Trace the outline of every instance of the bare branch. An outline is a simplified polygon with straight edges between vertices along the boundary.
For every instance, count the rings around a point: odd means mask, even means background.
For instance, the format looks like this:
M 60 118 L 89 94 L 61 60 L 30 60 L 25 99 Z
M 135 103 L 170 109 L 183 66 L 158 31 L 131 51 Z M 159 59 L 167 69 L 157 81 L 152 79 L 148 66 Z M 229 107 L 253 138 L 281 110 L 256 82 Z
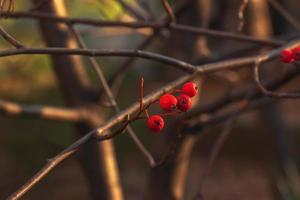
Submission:
M 23 48 L 24 46 L 13 37 L 0 26 L 0 35 L 7 41 L 16 48 L 18 49 L 19 48 Z
M 72 25 L 77 24 L 87 25 L 101 27 L 106 27 L 131 28 L 135 29 L 144 28 L 150 28 L 155 30 L 160 29 L 164 29 L 166 28 L 172 31 L 177 31 L 195 34 L 211 36 L 220 38 L 250 42 L 257 43 L 262 45 L 279 46 L 284 44 L 286 42 L 282 41 L 269 39 L 265 39 L 246 35 L 242 34 L 234 33 L 227 32 L 195 27 L 183 25 L 175 24 L 166 25 L 166 23 L 156 22 L 126 22 L 104 21 L 86 18 L 80 18 L 60 17 L 52 15 L 36 12 L 16 12 L 14 13 L 2 13 L 1 15 L 6 17 L 13 18 L 29 18 L 58 23 L 63 23 Z
M 54 107 L 47 106 L 29 105 L 22 105 L 7 101 L 1 100 L 0 101 L 0 112 L 4 114 L 13 116 L 17 116 L 21 117 L 25 115 L 27 116 L 36 117 L 44 119 L 61 121 L 74 122 L 80 122 L 86 120 L 86 117 L 84 113 L 84 109 L 70 109 Z
M 176 22 L 176 18 L 172 8 L 169 2 L 167 1 L 169 0 L 161 0 L 163 6 L 170 20 L 168 23 L 173 23 L 171 22 L 175 23 Z
M 136 19 L 140 20 L 144 20 L 147 19 L 143 16 L 144 15 L 140 13 L 139 10 L 138 10 L 134 8 L 123 0 L 118 0 L 118 1 L 123 8 L 127 11 L 129 11 L 127 12 L 136 18 Z
M 221 150 L 221 149 L 224 145 L 232 130 L 233 129 L 234 121 L 233 119 L 229 120 L 230 121 L 225 122 L 223 129 L 220 134 L 217 138 L 217 139 L 215 143 L 209 156 L 209 158 L 205 174 L 206 175 L 210 172 Z
M 31 179 L 23 186 L 8 198 L 11 199 L 18 199 L 34 186 L 36 184 L 58 164 L 76 151 L 78 147 L 85 143 L 93 137 L 94 137 L 101 141 L 110 139 L 121 133 L 122 130 L 128 125 L 129 121 L 119 129 L 120 131 L 109 133 L 104 133 L 109 129 L 117 124 L 126 120 L 128 115 L 130 115 L 139 110 L 140 106 L 139 102 L 137 102 L 131 106 L 113 117 L 100 127 L 92 131 L 87 134 L 82 138 L 70 146 L 64 151 L 55 157 L 47 164 Z M 191 67 L 196 69 L 193 74 L 186 75 L 179 78 L 158 90 L 150 94 L 144 98 L 144 103 L 149 105 L 156 100 L 163 94 L 174 89 L 180 85 L 199 76 L 221 70 L 237 68 L 251 64 L 257 61 L 259 58 L 261 62 L 265 62 L 269 60 L 274 58 L 279 55 L 282 49 L 291 48 L 297 45 L 299 45 L 299 41 L 295 41 L 285 46 L 259 56 L 250 57 L 242 59 L 236 59 L 199 66 L 199 68 Z M 221 121 L 227 120 L 250 109 L 253 109 L 271 102 L 275 102 L 275 99 L 261 99 L 264 101 L 259 101 L 255 104 L 251 104 L 251 106 L 243 107 L 238 107 L 238 109 L 224 114 L 220 116 L 214 116 L 214 118 L 206 119 L 205 123 L 208 124 L 213 123 L 217 123 Z M 199 124 L 195 127 L 191 127 L 191 129 L 196 128 Z M 98 54 L 92 54 L 92 56 L 96 56 Z M 147 107 L 145 105 L 145 110 Z
M 20 188 L 14 193 L 7 198 L 7 200 L 15 200 L 20 198 L 36 184 L 56 166 L 75 152 L 77 151 L 80 146 L 84 144 L 91 139 L 94 132 L 92 131 L 81 138 L 74 143 L 56 156 L 48 160 L 47 164 L 41 169 L 30 179 Z
M 107 56 L 112 57 L 110 56 L 129 57 L 138 57 L 155 61 L 161 62 L 172 66 L 177 67 L 182 70 L 189 72 L 192 72 L 196 69 L 192 65 L 174 58 L 169 57 L 154 53 L 146 51 L 138 50 L 107 50 L 85 49 L 80 49 L 76 48 L 72 49 L 64 48 L 54 48 L 30 48 L 14 49 L 2 51 L 0 53 L 0 57 L 5 57 L 15 55 L 37 54 L 44 55 L 48 54 L 51 55 L 79 55 L 92 57 L 101 56 Z
M 96 72 L 98 78 L 104 88 L 104 90 L 111 104 L 117 113 L 121 111 L 108 84 L 101 67 L 97 62 L 95 58 L 91 57 L 89 57 L 89 59 L 95 72 Z M 155 165 L 155 161 L 152 155 L 151 154 L 139 139 L 130 125 L 129 124 L 126 128 L 127 132 L 134 142 L 139 149 L 144 155 L 148 160 L 151 166 Z M 77 42 L 82 49 L 87 49 L 86 45 L 82 39 L 78 31 L 77 31 L 71 26 L 70 25 L 70 29 L 77 41 Z
M 282 17 L 284 17 L 288 23 L 289 22 L 300 34 L 300 24 L 298 20 L 294 17 L 281 5 L 275 0 L 268 0 L 268 1 L 272 6 L 272 7 L 280 13 Z
M 254 76 L 255 83 L 259 90 L 265 95 L 270 97 L 281 98 L 300 98 L 300 94 L 295 94 L 280 92 L 274 92 L 270 91 L 263 86 L 260 80 L 259 69 L 261 65 L 261 63 L 260 59 L 257 59 L 254 65 L 253 74 L 253 78 Z

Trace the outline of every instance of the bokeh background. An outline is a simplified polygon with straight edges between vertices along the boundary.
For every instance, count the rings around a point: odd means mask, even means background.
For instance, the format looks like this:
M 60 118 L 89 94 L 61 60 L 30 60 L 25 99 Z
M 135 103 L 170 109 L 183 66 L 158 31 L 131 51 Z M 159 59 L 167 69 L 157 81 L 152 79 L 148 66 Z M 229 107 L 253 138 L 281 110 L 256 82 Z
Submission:
M 215 140 L 223 126 L 216 126 L 205 130 L 194 146 L 188 173 L 184 199 L 193 199 L 197 193 L 201 181 L 204 199 L 263 199 L 299 199 L 299 163 L 300 153 L 299 100 L 286 100 L 260 111 L 254 111 L 237 118 L 232 132 L 210 174 L 202 180 L 200 175 L 204 170 Z M 68 123 L 49 121 L 26 117 L 19 118 L 0 115 L 0 199 L 4 199 L 35 173 L 50 158 L 76 140 L 72 124 Z M 54 105 L 63 106 L 64 101 L 48 56 L 32 55 L 0 58 L 0 98 L 26 104 Z M 183 33 L 171 33 L 166 30 L 146 49 L 196 64 L 201 64 L 222 59 L 253 55 L 269 48 L 259 48 L 254 44 L 211 37 L 199 37 Z M 26 195 L 23 199 L 91 199 L 87 182 L 74 155 L 60 165 Z M 126 134 L 122 134 L 114 139 L 122 183 L 126 200 L 149 198 L 149 175 L 151 170 L 144 158 Z M 235 32 L 239 22 L 237 15 L 241 0 L 194 0 L 186 10 L 177 17 L 177 21 L 183 24 Z M 180 76 L 183 72 L 158 63 L 138 59 L 127 73 L 116 99 L 122 110 L 139 99 L 139 77 L 144 76 L 146 94 Z M 245 26 L 243 33 L 260 37 L 291 40 L 300 34 L 292 27 L 264 0 L 251 0 L 245 11 Z M 109 49 L 136 48 L 141 41 L 153 32 L 149 29 L 130 30 L 132 29 L 97 28 L 86 26 L 76 26 L 90 48 Z M 136 21 L 133 15 L 116 0 L 64 0 L 70 16 L 119 21 Z M 1 18 L 0 23 L 6 30 L 25 45 L 35 47 L 45 47 L 44 43 L 35 20 L 27 19 L 9 19 Z M 165 151 L 164 145 L 168 137 L 163 134 L 153 134 L 146 129 L 144 120 L 132 125 L 140 138 L 156 157 L 160 157 Z M 228 86 L 221 81 L 212 77 L 207 77 L 204 81 L 201 95 L 196 104 L 211 102 L 228 92 Z M 134 0 L 127 0 L 126 3 L 136 9 L 148 20 L 159 20 L 165 15 L 160 1 Z M 234 89 L 251 83 L 250 69 L 242 69 L 237 71 L 227 71 L 219 74 L 234 83 Z M 111 58 L 97 58 L 107 77 L 111 76 L 124 60 L 124 58 Z M 300 5 L 299 0 L 284 0 L 280 2 L 296 19 L 300 19 L 299 11 Z M 267 67 L 269 76 L 279 74 L 287 66 L 275 61 Z M 281 168 L 284 156 L 292 159 L 294 168 L 288 171 L 293 174 L 285 174 Z M 16 11 L 25 11 L 31 8 L 30 1 L 16 1 Z M 99 86 L 88 61 L 83 58 L 91 79 Z M 300 82 L 296 78 L 283 89 L 296 88 Z M 0 50 L 11 48 L 7 42 L 0 38 Z M 170 1 L 173 6 L 183 1 Z M 107 108 L 103 108 L 103 112 L 113 113 Z M 158 111 L 154 107 L 152 112 Z M 246 48 L 246 51 L 238 51 Z

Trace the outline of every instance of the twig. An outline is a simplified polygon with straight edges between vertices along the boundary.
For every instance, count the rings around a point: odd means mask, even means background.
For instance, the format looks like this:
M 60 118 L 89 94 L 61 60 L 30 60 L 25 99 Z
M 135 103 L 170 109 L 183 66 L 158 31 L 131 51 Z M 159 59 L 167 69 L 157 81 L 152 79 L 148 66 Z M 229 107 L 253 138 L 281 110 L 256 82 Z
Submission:
M 117 114 L 121 111 L 115 99 L 111 90 L 110 89 L 108 84 L 101 67 L 97 62 L 95 58 L 91 57 L 89 57 L 90 63 L 91 61 L 92 66 L 96 73 L 99 80 L 104 88 L 104 90 L 109 100 L 116 112 Z M 153 157 L 136 135 L 131 126 L 127 126 L 126 129 L 129 135 L 132 139 L 136 145 L 146 158 L 151 166 L 155 164 L 155 161 Z M 79 45 L 82 49 L 86 49 L 87 47 L 86 45 L 80 36 L 79 32 L 78 32 L 71 26 L 70 25 L 70 29 L 77 41 Z
M 173 22 L 174 24 L 176 21 L 175 15 L 171 6 L 168 1 L 169 0 L 161 0 L 163 6 L 170 20 L 168 23 L 168 24 Z
M 115 93 L 113 94 L 117 94 L 121 85 L 122 81 L 125 76 L 126 73 L 125 73 L 130 67 L 136 59 L 135 57 L 130 57 L 129 59 L 128 57 L 114 73 L 109 80 L 109 85 L 111 85 L 112 91 Z M 138 46 L 137 49 L 143 50 L 144 49 L 151 44 L 154 40 L 159 34 L 159 31 L 155 31 L 152 35 L 143 40 Z
M 259 69 L 261 65 L 261 62 L 258 58 L 254 64 L 253 75 L 255 82 L 255 83 L 258 88 L 265 96 L 279 98 L 300 98 L 300 94 L 295 94 L 280 92 L 274 92 L 270 91 L 264 87 L 260 81 Z
M 142 111 L 144 107 L 143 103 L 144 93 L 144 79 L 145 78 L 141 77 L 140 82 L 140 111 Z M 149 114 L 147 109 L 145 109 L 144 112 L 147 118 L 148 120 L 149 118 Z
M 176 152 L 178 145 L 183 139 L 182 129 L 184 124 L 183 122 L 180 122 L 177 126 L 175 131 L 176 135 L 174 139 L 171 142 L 168 147 L 168 149 L 161 159 L 157 162 L 155 166 L 153 166 L 154 168 L 159 167 L 165 164 Z
M 14 13 L 2 13 L 1 16 L 12 18 L 26 18 L 39 19 L 43 21 L 48 21 L 58 23 L 63 23 L 73 25 L 78 24 L 101 27 L 106 27 L 131 28 L 135 29 L 142 28 L 150 28 L 155 30 L 168 28 L 172 31 L 177 31 L 196 34 L 200 35 L 204 35 L 216 37 L 220 38 L 250 42 L 257 43 L 262 45 L 277 46 L 283 45 L 286 42 L 282 41 L 269 39 L 264 39 L 256 37 L 244 35 L 244 34 L 233 33 L 202 28 L 177 24 L 166 25 L 166 23 L 156 22 L 126 22 L 104 21 L 86 18 L 80 18 L 60 17 L 52 15 L 36 12 L 16 12 Z
M 143 20 L 147 19 L 143 16 L 144 15 L 140 13 L 139 10 L 135 9 L 130 5 L 123 0 L 118 0 L 118 1 L 123 8 L 130 14 L 134 17 L 139 20 Z
M 0 26 L 0 35 L 8 42 L 16 48 L 19 49 L 19 48 L 23 48 L 24 46 L 13 37 Z
M 224 125 L 223 129 L 220 134 L 217 138 L 215 144 L 214 144 L 211 152 L 210 153 L 208 161 L 205 172 L 203 174 L 201 179 L 202 179 L 203 182 L 203 177 L 208 175 L 211 171 L 214 164 L 221 150 L 230 134 L 233 128 L 234 121 L 235 120 L 231 119 L 230 120 L 224 123 Z
M 201 175 L 199 185 L 198 187 L 200 191 L 199 191 L 194 199 L 198 199 L 196 197 L 200 195 L 201 195 L 202 185 L 204 181 L 205 177 L 207 177 L 211 171 L 214 164 L 217 158 L 220 153 L 222 148 L 227 140 L 229 136 L 232 131 L 233 126 L 234 122 L 234 119 L 227 120 L 229 121 L 224 122 L 223 130 L 221 131 L 220 135 L 218 135 L 214 145 L 213 146 L 212 150 L 209 155 L 208 162 L 203 173 Z
M 262 45 L 279 46 L 284 44 L 284 42 L 282 41 L 271 39 L 266 39 L 252 36 L 248 36 L 243 34 L 234 33 L 222 31 L 218 31 L 204 28 L 194 27 L 185 25 L 175 24 L 171 24 L 170 26 L 170 30 L 184 32 L 192 34 L 203 35 L 211 36 L 216 37 L 220 37 L 220 38 L 233 40 L 249 42 L 258 43 Z
M 140 113 L 143 109 L 143 104 L 144 90 L 144 79 L 142 76 L 140 79 Z
M 87 117 L 84 112 L 84 109 L 70 109 L 54 107 L 47 106 L 31 105 L 22 105 L 7 101 L 1 100 L 0 101 L 0 113 L 13 116 L 22 116 L 26 115 L 28 116 L 41 118 L 45 119 L 62 121 L 75 122 L 81 122 L 87 119 Z
M 36 184 L 58 164 L 69 156 L 77 150 L 79 146 L 87 142 L 91 137 L 95 137 L 99 140 L 106 140 L 111 138 L 120 133 L 115 132 L 104 134 L 105 131 L 111 128 L 115 125 L 123 121 L 130 115 L 140 108 L 139 102 L 137 102 L 125 110 L 113 117 L 100 127 L 92 131 L 79 140 L 69 147 L 64 151 L 52 159 L 50 163 L 46 164 L 38 173 L 23 186 L 8 198 L 11 199 L 18 199 L 34 186 Z M 288 45 L 269 52 L 260 56 L 250 57 L 246 59 L 237 59 L 225 62 L 204 65 L 199 67 L 195 73 L 183 76 L 179 78 L 158 90 L 145 97 L 144 100 L 145 105 L 149 105 L 157 99 L 163 94 L 174 89 L 180 85 L 186 82 L 206 73 L 214 72 L 221 69 L 235 68 L 247 65 L 248 64 L 252 64 L 259 58 L 264 62 L 278 56 L 282 49 L 291 48 L 299 44 L 299 40 L 289 44 Z M 206 121 L 207 124 L 213 123 L 217 123 L 223 120 L 227 120 L 245 111 L 250 109 L 257 108 L 257 105 L 261 106 L 271 102 L 271 103 L 276 101 L 273 99 L 263 99 L 263 102 L 259 101 L 258 103 L 243 109 L 239 108 L 236 110 L 221 116 L 215 116 L 215 118 Z M 198 125 L 194 127 L 190 127 L 191 130 L 196 129 L 197 131 Z M 125 128 L 121 127 L 121 131 Z M 94 54 L 91 55 L 95 56 Z
M 227 94 L 215 101 L 208 104 L 197 107 L 190 111 L 185 118 L 186 120 L 197 117 L 200 113 L 211 113 L 223 108 L 224 107 L 234 102 L 239 101 L 243 99 L 248 95 L 248 99 L 253 98 L 259 97 L 263 95 L 257 87 L 258 86 L 250 84 L 252 85 L 250 86 L 246 86 L 242 89 L 235 91 L 234 91 L 229 94 Z M 283 74 L 282 75 L 268 81 L 263 82 L 264 85 L 269 88 L 274 90 L 280 87 L 286 83 L 287 82 L 298 76 L 300 72 L 299 68 L 293 68 L 289 70 L 288 70 Z
M 240 32 L 243 30 L 245 23 L 245 18 L 244 16 L 246 7 L 247 7 L 249 0 L 242 0 L 242 2 L 239 8 L 238 14 L 239 24 L 237 29 L 239 33 Z
M 20 188 L 14 193 L 7 198 L 7 200 L 15 200 L 20 198 L 21 197 L 36 184 L 47 174 L 56 166 L 71 155 L 78 150 L 78 148 L 84 144 L 91 139 L 93 134 L 94 134 L 94 130 L 81 138 L 67 148 L 56 156 L 48 160 L 47 164 L 41 169 L 30 179 Z
M 274 9 L 278 11 L 278 13 L 280 13 L 286 20 L 288 22 L 300 33 L 300 24 L 298 20 L 294 17 L 281 5 L 275 0 L 268 0 L 268 1 L 272 6 Z
M 176 67 L 183 70 L 187 72 L 193 72 L 196 68 L 190 64 L 171 57 L 164 56 L 160 54 L 139 50 L 130 50 L 132 49 L 126 50 L 127 49 L 121 50 L 108 50 L 86 49 L 82 49 L 78 48 L 74 49 L 49 47 L 50 48 L 27 48 L 17 49 L 5 50 L 0 52 L 0 57 L 5 57 L 15 55 L 37 54 L 64 55 L 78 55 L 91 57 L 102 56 L 117 57 L 115 56 L 124 57 L 138 57 L 151 60 L 156 61 Z

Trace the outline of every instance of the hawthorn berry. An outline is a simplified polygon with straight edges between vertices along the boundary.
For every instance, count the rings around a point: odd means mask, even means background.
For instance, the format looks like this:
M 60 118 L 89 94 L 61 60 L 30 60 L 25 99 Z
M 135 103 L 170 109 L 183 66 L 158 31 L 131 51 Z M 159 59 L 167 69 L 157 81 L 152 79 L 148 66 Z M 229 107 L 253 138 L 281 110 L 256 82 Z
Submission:
M 163 94 L 165 95 L 161 96 L 160 101 L 159 99 L 160 106 L 163 110 L 168 112 L 172 111 L 176 109 L 177 101 L 176 97 L 170 94 Z
M 190 108 L 191 110 L 192 104 L 191 98 L 188 95 L 184 94 L 182 94 L 178 96 L 177 99 L 177 108 L 182 111 L 185 112 L 189 110 Z
M 292 56 L 294 60 L 299 61 L 300 59 L 300 46 L 297 47 L 293 49 L 292 48 L 292 53 L 293 55 Z
M 159 115 L 153 115 L 149 117 L 147 121 L 147 126 L 151 131 L 156 132 L 160 132 L 164 127 L 164 119 Z
M 287 49 L 282 51 L 281 52 L 281 61 L 285 63 L 292 63 L 294 60 L 295 52 L 291 50 Z
M 182 87 L 182 93 L 183 93 L 189 96 L 189 97 L 193 97 L 197 94 L 198 90 L 197 84 L 193 82 L 189 82 L 185 83 Z

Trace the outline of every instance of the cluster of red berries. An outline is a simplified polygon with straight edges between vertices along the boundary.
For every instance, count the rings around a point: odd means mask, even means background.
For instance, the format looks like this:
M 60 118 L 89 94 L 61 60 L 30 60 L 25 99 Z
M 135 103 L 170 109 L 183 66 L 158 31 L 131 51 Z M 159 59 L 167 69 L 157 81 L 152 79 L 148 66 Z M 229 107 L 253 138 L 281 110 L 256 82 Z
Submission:
M 159 104 L 162 109 L 165 113 L 171 113 L 177 110 L 178 112 L 175 113 L 186 112 L 191 109 L 192 105 L 192 102 L 191 97 L 193 97 L 197 94 L 198 90 L 197 84 L 193 82 L 188 82 L 184 84 L 180 90 L 176 90 L 176 92 L 180 92 L 180 94 L 176 98 L 172 93 L 168 93 L 161 96 L 159 100 Z M 148 118 L 147 122 L 147 126 L 151 131 L 156 132 L 160 132 L 164 127 L 165 122 L 164 121 L 163 117 L 160 115 L 152 115 Z
M 285 63 L 291 63 L 295 61 L 300 61 L 300 46 L 296 47 L 292 49 L 286 49 L 282 51 L 281 52 L 281 61 Z

